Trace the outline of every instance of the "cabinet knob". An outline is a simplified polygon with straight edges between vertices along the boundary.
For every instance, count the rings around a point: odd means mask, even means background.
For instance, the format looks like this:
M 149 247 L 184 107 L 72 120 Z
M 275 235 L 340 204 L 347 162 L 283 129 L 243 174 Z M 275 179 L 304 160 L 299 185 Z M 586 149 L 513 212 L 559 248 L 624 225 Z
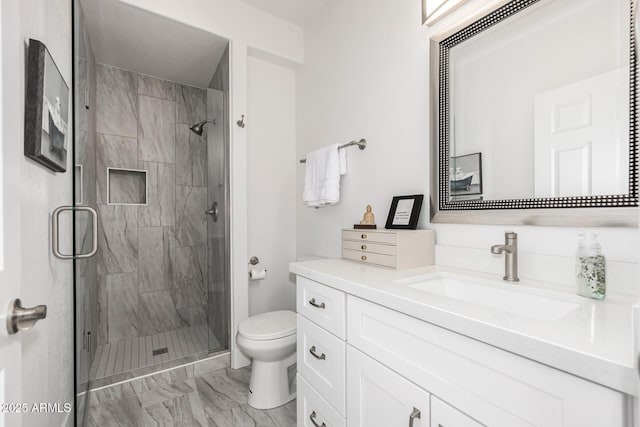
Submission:
M 415 419 L 421 419 L 421 411 L 414 407 L 412 413 L 410 414 L 409 421 L 409 427 L 413 427 Z
M 362 245 L 361 248 L 361 250 L 366 250 L 367 248 L 367 246 L 366 245 Z
M 367 239 L 367 235 L 365 234 L 361 234 L 361 238 L 363 239 Z
M 319 427 L 326 427 L 326 425 L 324 422 L 321 424 L 317 424 L 316 420 L 315 422 L 316 416 L 316 412 L 314 411 L 313 410 L 309 417 L 314 426 Z
M 362 255 L 361 258 L 362 261 L 366 261 L 367 260 L 367 256 L 366 255 Z
M 315 298 L 311 298 L 313 299 L 309 300 L 309 304 L 314 307 L 320 309 L 325 309 L 325 303 L 323 302 L 319 304 L 316 302 Z
M 326 356 L 325 353 L 318 355 L 316 351 L 316 347 L 314 346 L 312 346 L 309 350 L 310 354 L 314 357 L 319 360 L 326 360 Z

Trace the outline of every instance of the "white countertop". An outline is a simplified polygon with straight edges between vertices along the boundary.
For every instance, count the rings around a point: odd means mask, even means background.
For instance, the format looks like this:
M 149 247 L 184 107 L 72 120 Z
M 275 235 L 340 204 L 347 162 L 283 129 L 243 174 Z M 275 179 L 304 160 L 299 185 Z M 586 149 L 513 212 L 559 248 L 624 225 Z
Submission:
M 639 383 L 634 361 L 633 318 L 634 298 L 624 295 L 608 295 L 604 301 L 597 301 L 562 292 L 545 283 L 523 280 L 518 284 L 507 284 L 497 275 L 438 266 L 401 270 L 379 267 L 341 259 L 321 259 L 290 264 L 290 272 L 314 280 L 347 293 L 403 313 L 572 374 L 629 394 L 637 395 Z M 551 295 L 556 299 L 578 303 L 578 308 L 558 320 L 544 321 L 415 289 L 393 281 L 436 272 L 449 272 L 502 282 L 508 288 L 539 295 Z

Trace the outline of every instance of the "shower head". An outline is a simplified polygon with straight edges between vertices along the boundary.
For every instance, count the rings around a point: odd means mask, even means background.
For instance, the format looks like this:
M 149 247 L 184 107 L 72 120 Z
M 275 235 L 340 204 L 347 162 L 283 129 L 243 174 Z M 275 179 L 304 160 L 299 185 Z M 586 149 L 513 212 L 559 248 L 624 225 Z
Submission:
M 203 134 L 204 127 L 207 123 L 211 123 L 216 126 L 216 120 L 208 120 L 208 119 L 193 125 L 191 127 L 190 125 L 190 130 L 196 134 L 200 136 Z

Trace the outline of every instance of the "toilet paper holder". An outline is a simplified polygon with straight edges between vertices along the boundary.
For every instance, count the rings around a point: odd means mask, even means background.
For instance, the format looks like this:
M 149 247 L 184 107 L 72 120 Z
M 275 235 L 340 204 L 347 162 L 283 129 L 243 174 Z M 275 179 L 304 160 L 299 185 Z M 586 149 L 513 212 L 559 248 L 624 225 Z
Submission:
M 256 256 L 252 256 L 249 261 L 249 264 L 253 265 L 257 265 L 260 262 L 258 257 Z

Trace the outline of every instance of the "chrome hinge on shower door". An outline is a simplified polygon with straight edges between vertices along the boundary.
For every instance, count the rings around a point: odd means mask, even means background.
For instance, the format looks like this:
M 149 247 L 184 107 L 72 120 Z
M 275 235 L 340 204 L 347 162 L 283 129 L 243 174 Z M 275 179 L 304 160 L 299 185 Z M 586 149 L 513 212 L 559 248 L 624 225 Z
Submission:
M 92 336 L 90 331 L 83 333 L 83 349 L 87 352 L 91 352 L 92 346 Z

